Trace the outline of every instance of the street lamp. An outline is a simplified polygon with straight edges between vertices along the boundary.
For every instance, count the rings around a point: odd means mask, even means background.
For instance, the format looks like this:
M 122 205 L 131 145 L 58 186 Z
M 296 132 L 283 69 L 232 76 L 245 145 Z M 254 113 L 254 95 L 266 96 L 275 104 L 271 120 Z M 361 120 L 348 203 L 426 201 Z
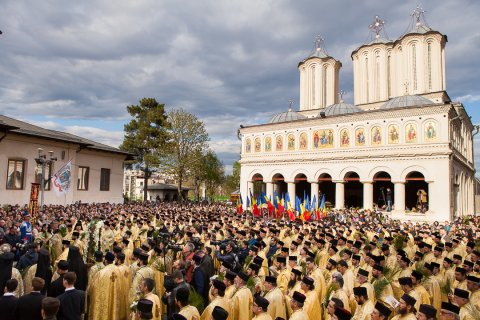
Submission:
M 44 202 L 45 180 L 45 168 L 50 166 L 53 162 L 57 161 L 57 157 L 53 157 L 53 151 L 49 151 L 49 158 L 48 160 L 46 154 L 43 153 L 43 149 L 42 148 L 38 148 L 38 156 L 39 157 L 35 158 L 36 163 L 41 165 L 42 170 L 41 175 L 41 199 L 40 206 L 41 210 L 43 210 Z M 49 174 L 51 174 L 50 171 Z

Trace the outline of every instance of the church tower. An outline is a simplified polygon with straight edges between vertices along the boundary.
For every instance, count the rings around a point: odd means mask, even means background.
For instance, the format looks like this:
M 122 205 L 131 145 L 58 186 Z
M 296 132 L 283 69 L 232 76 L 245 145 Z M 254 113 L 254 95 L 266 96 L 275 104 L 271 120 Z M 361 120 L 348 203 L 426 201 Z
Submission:
M 300 73 L 300 111 L 305 111 L 322 109 L 338 102 L 339 84 L 339 71 L 342 65 L 339 61 L 329 56 L 322 46 L 323 40 L 319 35 L 315 41 L 314 49 L 312 54 L 298 64 L 298 68 Z

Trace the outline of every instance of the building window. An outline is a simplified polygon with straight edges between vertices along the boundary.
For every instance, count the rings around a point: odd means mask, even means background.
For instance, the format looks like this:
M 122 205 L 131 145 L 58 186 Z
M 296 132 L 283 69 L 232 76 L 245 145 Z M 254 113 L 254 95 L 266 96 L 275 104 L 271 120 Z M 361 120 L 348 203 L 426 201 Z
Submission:
M 322 77 L 322 107 L 326 107 L 327 101 L 327 65 L 326 65 L 323 67 L 322 74 L 323 72 Z M 335 100 L 335 97 L 334 98 Z
M 417 89 L 417 76 L 416 59 L 416 46 L 414 43 L 412 46 L 412 62 L 413 80 L 413 88 L 415 92 Z
M 432 45 L 433 44 L 429 43 L 427 45 L 427 57 L 428 79 L 428 83 L 429 89 L 432 89 L 432 50 Z
M 77 186 L 77 190 L 88 190 L 89 171 L 89 167 L 85 167 L 79 166 L 78 171 Z
M 388 93 L 387 91 L 388 97 L 386 98 L 390 98 L 391 96 L 391 69 L 390 71 L 391 65 L 391 57 L 392 56 L 388 55 L 387 60 L 387 87 Z
M 366 94 L 366 98 L 365 102 L 367 102 L 368 104 L 369 98 L 369 81 L 368 64 L 368 58 L 365 58 L 365 78 Z
M 51 182 L 50 184 L 51 180 L 52 164 L 50 163 L 49 165 L 45 166 L 45 174 L 44 176 L 45 186 L 44 190 L 50 190 Z M 41 184 L 42 174 L 42 166 L 41 164 L 37 164 L 36 166 L 35 175 L 35 182 L 39 184 Z
M 101 168 L 100 185 L 100 191 L 109 191 L 110 179 L 110 169 L 105 168 Z
M 311 70 L 312 82 L 312 89 L 311 87 L 312 93 L 312 105 L 315 106 L 315 89 L 316 83 L 315 85 L 316 75 L 316 70 L 314 65 Z
M 6 188 L 9 189 L 23 189 L 24 187 L 24 178 L 25 160 L 17 160 L 9 159 L 8 162 L 7 181 Z
M 375 97 L 376 101 L 379 101 L 380 99 L 380 58 L 379 53 L 377 53 L 375 59 L 375 66 L 376 70 L 375 77 Z

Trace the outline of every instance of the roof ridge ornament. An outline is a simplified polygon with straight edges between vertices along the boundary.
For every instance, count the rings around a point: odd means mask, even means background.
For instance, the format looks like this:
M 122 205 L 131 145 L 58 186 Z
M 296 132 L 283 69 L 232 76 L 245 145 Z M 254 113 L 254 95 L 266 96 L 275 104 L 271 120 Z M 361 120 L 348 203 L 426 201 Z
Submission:
M 292 109 L 293 99 L 289 99 L 288 103 L 289 101 L 289 107 L 288 111 L 291 112 L 292 112 Z

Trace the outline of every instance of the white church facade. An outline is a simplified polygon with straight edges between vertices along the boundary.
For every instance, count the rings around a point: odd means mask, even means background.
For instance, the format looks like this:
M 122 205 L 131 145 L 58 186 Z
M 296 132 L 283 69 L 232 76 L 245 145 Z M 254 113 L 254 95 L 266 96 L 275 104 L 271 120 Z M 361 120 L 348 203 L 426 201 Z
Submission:
M 340 209 L 353 207 L 368 209 L 385 208 L 388 197 L 393 201 L 392 218 L 427 221 L 445 221 L 474 212 L 474 187 L 473 132 L 475 128 L 461 103 L 451 101 L 446 91 L 445 70 L 445 52 L 446 36 L 428 27 L 424 21 L 422 9 L 416 8 L 409 31 L 393 42 L 382 37 L 383 21 L 377 17 L 370 27 L 373 32 L 372 41 L 354 50 L 351 56 L 354 70 L 354 105 L 343 102 L 339 93 L 339 71 L 342 63 L 328 55 L 318 41 L 312 54 L 299 63 L 300 81 L 300 110 L 296 112 L 291 110 L 273 116 L 268 123 L 241 127 L 239 132 L 242 142 L 241 161 L 241 192 L 243 196 L 263 191 L 270 199 L 275 191 L 279 196 L 288 192 L 292 200 L 295 194 L 301 198 L 306 194 L 317 199 L 324 195 L 330 207 Z

